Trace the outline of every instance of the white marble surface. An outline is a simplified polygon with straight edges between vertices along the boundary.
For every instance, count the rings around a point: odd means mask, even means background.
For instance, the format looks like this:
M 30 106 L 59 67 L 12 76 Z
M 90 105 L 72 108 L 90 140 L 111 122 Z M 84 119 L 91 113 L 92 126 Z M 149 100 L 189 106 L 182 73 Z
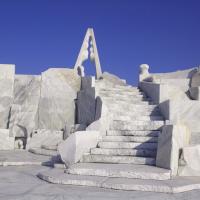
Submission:
M 8 128 L 9 116 L 9 114 L 13 100 L 14 92 L 13 94 L 14 86 L 14 81 L 15 69 L 15 65 L 12 65 L 0 64 L 0 128 Z
M 45 129 L 60 130 L 65 127 L 66 123 L 69 127 L 74 124 L 75 114 L 75 105 L 74 100 L 77 96 L 77 92 L 80 88 L 80 78 L 73 69 L 61 68 L 51 68 L 46 71 L 42 73 L 41 96 L 39 104 L 39 129 Z
M 161 134 L 159 135 L 158 140 L 158 144 L 156 162 L 156 166 L 172 170 L 172 175 L 177 175 L 179 157 L 179 153 L 181 149 L 189 144 L 190 134 L 189 130 L 188 129 L 185 125 L 181 124 L 177 124 L 175 125 L 168 125 L 164 126 Z
M 50 169 L 43 166 L 24 166 L 18 167 L 14 166 L 12 167 L 0 167 L 0 199 L 3 200 L 37 200 L 35 199 L 42 200 L 65 200 L 63 199 L 72 200 L 118 200 L 125 199 L 132 200 L 130 199 L 139 200 L 176 200 L 199 200 L 200 190 L 195 190 L 187 192 L 176 194 L 170 194 L 149 192 L 133 191 L 125 191 L 105 189 L 104 188 L 75 186 L 67 185 L 50 184 L 37 178 L 36 175 L 40 172 L 44 172 Z
M 38 127 L 38 107 L 40 96 L 40 92 L 41 76 L 27 75 L 15 75 L 14 94 L 14 101 L 11 110 L 11 116 L 10 120 L 9 127 L 11 130 L 11 134 L 12 136 L 21 137 L 29 137 L 31 133 L 34 129 Z
M 66 140 L 59 144 L 58 149 L 59 152 L 64 163 L 68 166 L 72 164 L 77 163 L 82 157 L 84 153 L 88 153 L 92 147 L 93 148 L 96 147 L 97 144 L 99 140 L 100 135 L 99 131 L 79 131 L 70 135 Z

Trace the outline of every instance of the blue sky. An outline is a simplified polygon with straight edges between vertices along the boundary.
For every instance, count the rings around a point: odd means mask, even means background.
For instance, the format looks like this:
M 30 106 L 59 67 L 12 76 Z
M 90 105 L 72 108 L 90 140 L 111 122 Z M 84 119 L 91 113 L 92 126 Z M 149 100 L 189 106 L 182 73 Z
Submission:
M 0 0 L 0 63 L 9 63 L 16 64 L 16 72 L 24 74 L 39 74 L 50 67 L 72 67 L 75 63 L 83 38 L 88 27 L 94 28 L 101 63 L 103 71 L 108 71 L 128 80 L 128 83 L 137 84 L 139 65 L 143 63 L 150 64 L 150 72 L 165 72 L 188 68 L 200 65 L 200 1 L 196 0 L 83 0 Z M 86 63 L 86 69 L 87 73 L 94 73 L 94 68 Z

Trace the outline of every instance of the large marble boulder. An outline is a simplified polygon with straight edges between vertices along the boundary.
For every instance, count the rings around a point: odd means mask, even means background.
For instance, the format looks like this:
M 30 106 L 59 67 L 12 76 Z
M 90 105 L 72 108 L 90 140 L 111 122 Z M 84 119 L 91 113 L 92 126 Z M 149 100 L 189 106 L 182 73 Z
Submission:
M 69 136 L 69 137 L 58 146 L 58 150 L 62 160 L 65 164 L 68 167 L 73 164 L 79 162 L 84 154 L 89 152 L 91 148 L 95 148 L 96 147 L 99 140 L 100 134 L 100 132 L 98 131 L 77 131 Z
M 38 125 L 39 129 L 60 130 L 64 128 L 67 123 L 70 130 L 71 125 L 74 125 L 75 117 L 75 103 L 74 101 L 77 97 L 77 93 L 80 89 L 80 78 L 77 74 L 73 69 L 61 68 L 52 68 L 42 73 L 41 78 L 41 86 L 39 106 L 38 113 L 39 111 L 39 116 Z
M 41 76 L 27 75 L 15 75 L 14 94 L 14 100 L 11 111 L 11 116 L 10 120 L 9 127 L 11 130 L 11 136 L 18 137 L 22 137 L 26 138 L 30 136 L 30 134 L 33 130 L 38 128 L 38 107 L 40 96 L 40 94 Z
M 156 166 L 163 168 L 170 169 L 172 173 L 172 175 L 177 175 L 178 169 L 178 163 L 181 151 L 181 149 L 189 144 L 190 138 L 190 133 L 188 129 L 185 125 L 181 124 L 178 124 L 174 125 L 165 125 L 163 128 L 162 132 L 159 136 L 158 140 L 158 144 L 156 162 Z
M 8 128 L 10 113 L 11 106 L 13 101 L 14 80 L 15 70 L 15 66 L 13 65 L 0 64 L 0 128 L 6 129 L 7 128 Z

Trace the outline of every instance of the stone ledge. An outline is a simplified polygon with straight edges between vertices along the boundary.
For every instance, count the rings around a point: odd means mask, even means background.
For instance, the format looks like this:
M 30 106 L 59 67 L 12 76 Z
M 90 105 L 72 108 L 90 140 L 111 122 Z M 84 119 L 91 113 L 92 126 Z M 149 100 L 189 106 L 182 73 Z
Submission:
M 131 191 L 146 191 L 150 192 L 171 193 L 177 193 L 189 191 L 197 189 L 200 189 L 200 179 L 192 177 L 176 177 L 170 180 L 159 181 L 157 180 L 143 180 L 139 179 L 119 178 L 111 178 L 95 176 L 85 176 L 65 174 L 63 169 L 51 169 L 51 170 L 44 172 L 38 174 L 37 176 L 41 179 L 54 184 L 72 185 L 83 186 L 93 186 L 102 188 L 111 189 Z

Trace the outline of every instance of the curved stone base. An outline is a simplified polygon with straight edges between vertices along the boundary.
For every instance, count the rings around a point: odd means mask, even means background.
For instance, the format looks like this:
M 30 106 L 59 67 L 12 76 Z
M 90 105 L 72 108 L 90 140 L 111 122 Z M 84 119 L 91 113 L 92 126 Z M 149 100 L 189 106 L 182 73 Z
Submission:
M 51 169 L 51 170 L 40 173 L 37 176 L 41 179 L 54 184 L 72 185 L 83 186 L 91 186 L 104 188 L 111 189 L 124 190 L 129 191 L 133 190 L 138 191 L 159 192 L 166 193 L 177 193 L 184 192 L 196 189 L 200 189 L 200 180 L 199 178 L 191 177 L 174 177 L 173 179 L 169 180 L 157 181 L 159 180 L 144 180 L 140 179 L 120 178 L 113 178 L 97 176 L 76 175 L 66 174 L 63 169 Z

